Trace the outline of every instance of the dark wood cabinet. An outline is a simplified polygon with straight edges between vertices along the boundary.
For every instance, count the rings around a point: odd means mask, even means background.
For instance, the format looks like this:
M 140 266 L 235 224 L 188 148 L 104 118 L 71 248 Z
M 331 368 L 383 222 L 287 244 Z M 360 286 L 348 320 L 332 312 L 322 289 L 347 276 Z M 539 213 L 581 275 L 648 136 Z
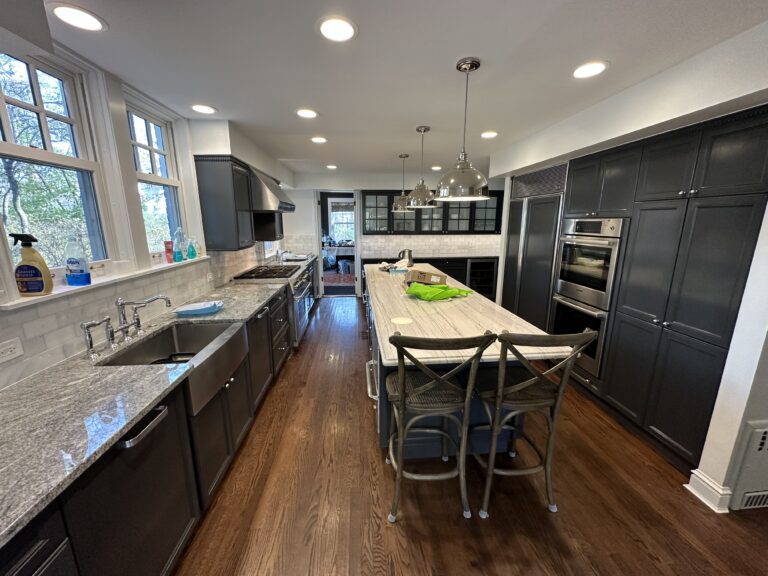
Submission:
M 763 194 L 694 199 L 689 200 L 687 212 L 664 321 L 672 330 L 726 348 L 730 342 L 766 205 L 766 198 Z
M 736 120 L 727 119 L 713 122 L 703 132 L 693 187 L 697 196 L 716 196 L 762 192 L 768 191 L 768 118 L 763 114 L 755 117 Z
M 697 129 L 672 136 L 667 135 L 648 141 L 643 145 L 641 162 L 635 200 L 640 201 L 650 201 L 670 199 L 683 199 L 687 198 L 692 187 L 693 178 L 701 136 L 701 131 Z
M 224 385 L 224 393 L 226 408 L 228 429 L 232 454 L 237 451 L 249 430 L 253 420 L 253 405 L 251 399 L 251 388 L 249 362 L 247 357 Z
M 478 202 L 435 203 L 435 208 L 419 209 L 410 212 L 394 213 L 391 210 L 393 202 L 401 193 L 400 191 L 373 191 L 367 190 L 362 192 L 363 208 L 363 234 L 369 235 L 384 234 L 497 234 L 501 232 L 501 220 L 503 191 L 488 191 L 489 200 Z
M 253 410 L 256 410 L 273 379 L 272 349 L 271 345 L 272 341 L 270 329 L 269 306 L 258 312 L 248 323 L 247 327 L 249 348 L 249 361 L 251 373 L 251 397 Z
M 276 376 L 282 367 L 289 354 L 291 349 L 290 336 L 290 331 L 286 325 L 276 336 L 274 339 L 272 347 L 272 355 L 275 374 Z
M 62 496 L 62 508 L 73 550 L 82 576 L 109 576 L 158 575 L 171 573 L 199 518 L 183 393 L 177 388 L 79 478 Z
M 196 156 L 195 161 L 200 201 L 207 250 L 239 250 L 254 245 L 253 218 L 251 208 L 251 174 L 248 166 L 229 156 Z
M 5 545 L 0 550 L 0 576 L 77 576 L 79 575 L 58 503 L 52 503 Z
M 688 461 L 695 464 L 699 461 L 715 402 L 728 350 L 664 329 L 662 333 L 656 362 L 645 424 L 646 428 L 656 437 Z
M 641 146 L 634 146 L 574 160 L 570 163 L 566 185 L 566 194 L 565 215 L 569 217 L 627 217 L 632 209 L 641 157 Z
M 654 366 L 662 330 L 659 326 L 619 313 L 615 317 L 608 348 L 610 352 L 606 368 L 603 389 L 604 398 L 632 421 L 641 425 L 644 419 L 650 391 Z
M 226 427 L 226 408 L 223 388 L 195 415 L 190 417 L 190 427 L 195 457 L 194 461 L 201 508 L 206 510 L 226 471 L 231 463 L 232 457 Z
M 617 301 L 618 311 L 649 322 L 663 321 L 666 308 L 686 212 L 687 202 L 661 201 L 637 203 L 634 209 Z
M 565 215 L 576 217 L 589 217 L 598 211 L 599 207 L 601 191 L 600 172 L 600 159 L 594 156 L 570 161 L 566 185 L 566 194 Z
M 498 258 L 470 258 L 467 262 L 467 286 L 477 293 L 491 300 L 495 301 L 496 295 L 497 273 L 498 263 Z

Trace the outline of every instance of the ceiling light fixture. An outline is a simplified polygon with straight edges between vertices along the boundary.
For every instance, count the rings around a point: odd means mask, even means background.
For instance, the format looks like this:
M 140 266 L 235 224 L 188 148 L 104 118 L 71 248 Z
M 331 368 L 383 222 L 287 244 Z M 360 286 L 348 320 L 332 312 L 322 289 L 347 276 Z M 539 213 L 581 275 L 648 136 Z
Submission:
M 329 170 L 336 170 L 337 168 L 337 166 L 332 164 L 330 164 L 325 167 Z
M 217 109 L 211 106 L 202 104 L 195 104 L 190 108 L 196 112 L 209 115 L 217 112 Z
M 316 144 L 323 144 L 327 142 L 327 138 L 320 136 L 316 136 L 311 138 L 311 141 Z
M 399 157 L 402 161 L 402 184 L 401 195 L 394 200 L 391 211 L 394 213 L 404 213 L 413 212 L 413 210 L 408 208 L 408 197 L 405 193 L 405 160 L 409 158 L 409 154 L 399 154 Z
M 432 171 L 439 171 L 443 168 L 441 166 L 437 165 L 433 166 L 431 168 Z
M 607 62 L 601 61 L 591 61 L 593 62 L 588 62 L 576 68 L 573 73 L 573 78 L 582 79 L 593 77 L 602 73 L 607 67 Z
M 498 132 L 494 131 L 490 130 L 492 131 L 486 131 L 481 133 L 481 138 L 486 139 L 492 139 L 497 137 L 498 136 Z
M 105 31 L 108 27 L 107 22 L 95 14 L 87 10 L 71 4 L 55 2 L 48 5 L 52 7 L 54 15 L 62 21 L 71 26 L 88 31 Z
M 346 18 L 339 16 L 331 16 L 323 19 L 320 24 L 319 29 L 321 34 L 326 38 L 334 42 L 346 42 L 353 38 L 357 33 L 357 28 L 354 23 Z
M 462 148 L 454 168 L 443 175 L 438 183 L 436 201 L 446 202 L 453 201 L 484 201 L 489 199 L 484 190 L 487 185 L 487 179 L 482 173 L 473 167 L 466 152 L 466 133 L 469 74 L 481 66 L 478 58 L 468 57 L 457 61 L 456 69 L 465 74 L 465 95 L 464 118 Z
M 421 209 L 433 209 L 437 207 L 434 203 L 435 195 L 425 184 L 423 174 L 424 170 L 423 166 L 424 146 L 424 134 L 432 129 L 428 126 L 418 126 L 415 130 L 421 134 L 421 176 L 417 185 L 408 195 L 407 206 L 412 209 L 416 208 Z
M 300 117 L 306 119 L 312 119 L 317 118 L 318 114 L 315 110 L 309 109 L 297 109 L 296 114 Z

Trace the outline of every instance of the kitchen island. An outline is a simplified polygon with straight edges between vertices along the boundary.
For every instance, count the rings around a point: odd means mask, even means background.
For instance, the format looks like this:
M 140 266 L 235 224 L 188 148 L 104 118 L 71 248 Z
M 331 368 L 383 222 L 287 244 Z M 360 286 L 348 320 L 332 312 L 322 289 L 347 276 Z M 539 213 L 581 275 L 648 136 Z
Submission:
M 404 273 L 390 273 L 379 269 L 378 265 L 369 264 L 364 267 L 366 282 L 366 302 L 371 343 L 371 356 L 366 368 L 369 395 L 377 402 L 377 416 L 380 447 L 386 447 L 389 436 L 389 405 L 384 384 L 386 375 L 397 369 L 397 351 L 388 338 L 396 332 L 406 336 L 430 338 L 455 338 L 481 335 L 487 330 L 497 334 L 505 330 L 512 333 L 531 334 L 545 334 L 540 329 L 479 294 L 444 301 L 426 302 L 405 294 Z M 412 352 L 421 362 L 437 366 L 448 366 L 460 363 L 471 356 L 472 351 L 451 352 L 421 350 Z M 406 451 L 406 457 L 432 457 L 440 454 L 440 443 L 432 438 L 415 437 Z M 520 349 L 528 358 L 541 360 L 561 358 L 568 354 L 569 348 L 529 348 Z M 491 364 L 499 361 L 500 345 L 495 343 L 483 353 L 481 362 Z M 436 267 L 416 262 L 412 268 L 441 274 Z M 450 277 L 446 280 L 449 286 L 468 289 L 465 285 Z M 480 406 L 474 406 L 472 419 L 483 418 Z

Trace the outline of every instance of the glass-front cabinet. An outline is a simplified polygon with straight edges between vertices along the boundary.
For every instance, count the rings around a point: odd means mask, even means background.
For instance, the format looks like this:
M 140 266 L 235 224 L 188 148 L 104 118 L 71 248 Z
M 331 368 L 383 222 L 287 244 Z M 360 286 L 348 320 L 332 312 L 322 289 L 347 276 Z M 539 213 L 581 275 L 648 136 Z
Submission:
M 396 197 L 400 195 L 400 191 L 363 191 L 363 234 L 369 235 L 378 234 L 499 234 L 501 230 L 501 211 L 503 191 L 489 191 L 489 200 L 481 202 L 468 202 L 438 203 L 436 208 L 420 209 L 405 213 L 392 213 L 391 208 Z

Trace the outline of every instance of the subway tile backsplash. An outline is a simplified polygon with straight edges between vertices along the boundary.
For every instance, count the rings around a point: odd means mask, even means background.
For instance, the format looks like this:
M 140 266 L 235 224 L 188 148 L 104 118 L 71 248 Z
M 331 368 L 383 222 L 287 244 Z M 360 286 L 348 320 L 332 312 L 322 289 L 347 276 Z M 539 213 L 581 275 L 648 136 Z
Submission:
M 408 248 L 412 249 L 414 258 L 455 257 L 499 257 L 501 248 L 501 235 L 482 235 L 363 235 L 359 252 L 361 258 L 393 258 L 403 249 Z
M 130 300 L 142 299 L 161 293 L 170 297 L 174 307 L 214 289 L 207 276 L 210 269 L 208 260 L 202 260 L 179 268 L 173 268 L 103 286 L 96 286 L 84 292 L 77 292 L 47 302 L 43 300 L 33 305 L 16 310 L 0 311 L 0 343 L 19 337 L 24 351 L 22 356 L 0 365 L 0 389 L 83 351 L 85 347 L 79 324 L 84 321 L 99 319 L 109 315 L 116 322 L 115 300 L 118 296 Z M 167 311 L 162 303 L 154 303 L 141 312 L 143 319 L 148 320 Z M 104 339 L 104 331 L 98 329 L 93 332 L 95 342 L 101 343 Z

